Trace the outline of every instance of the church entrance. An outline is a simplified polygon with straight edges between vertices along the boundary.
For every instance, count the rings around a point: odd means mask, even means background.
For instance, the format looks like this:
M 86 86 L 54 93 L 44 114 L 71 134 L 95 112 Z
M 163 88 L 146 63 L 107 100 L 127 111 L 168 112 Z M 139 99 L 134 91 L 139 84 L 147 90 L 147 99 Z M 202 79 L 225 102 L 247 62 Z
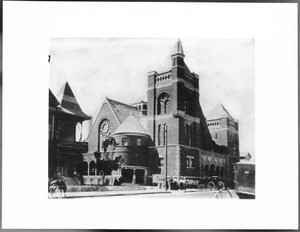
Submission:
M 146 183 L 146 179 L 147 171 L 144 167 L 126 167 L 128 168 L 123 168 L 121 172 L 122 174 L 123 179 L 123 183 L 140 184 L 144 184 Z
M 122 169 L 122 175 L 124 184 L 125 183 L 132 183 L 133 175 L 133 169 Z
M 136 183 L 139 184 L 143 184 L 144 183 L 144 179 L 145 171 L 140 169 L 138 169 L 135 171 L 136 175 Z

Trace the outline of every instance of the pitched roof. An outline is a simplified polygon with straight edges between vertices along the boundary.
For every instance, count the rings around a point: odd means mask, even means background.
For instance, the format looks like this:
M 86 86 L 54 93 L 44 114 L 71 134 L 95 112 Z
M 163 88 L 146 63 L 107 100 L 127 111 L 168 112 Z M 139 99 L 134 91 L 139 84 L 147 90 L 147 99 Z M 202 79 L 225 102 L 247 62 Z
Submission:
M 248 152 L 240 152 L 240 157 L 246 157 L 249 153 L 250 159 L 252 157 L 250 153 Z
M 220 103 L 217 105 L 216 105 L 214 109 L 208 114 L 207 119 L 208 120 L 221 119 L 219 118 L 227 117 L 233 121 L 235 121 L 233 117 L 232 117 L 224 106 Z
M 91 118 L 91 117 L 85 114 L 82 110 L 74 95 L 74 94 L 68 82 L 66 82 L 62 87 L 58 93 L 57 96 L 57 98 L 61 106 L 61 110 L 66 113 L 72 114 L 72 115 L 80 117 L 86 120 Z
M 58 101 L 50 89 L 49 90 L 49 107 L 55 108 L 60 105 Z
M 141 118 L 140 117 L 139 113 L 135 107 L 124 103 L 107 98 L 106 99 L 110 106 L 114 114 L 117 118 L 120 124 L 131 114 L 131 111 L 137 118 Z
M 142 126 L 138 119 L 134 116 L 133 111 L 124 121 L 116 130 L 114 133 L 114 135 L 117 134 L 134 134 L 149 135 L 145 128 Z

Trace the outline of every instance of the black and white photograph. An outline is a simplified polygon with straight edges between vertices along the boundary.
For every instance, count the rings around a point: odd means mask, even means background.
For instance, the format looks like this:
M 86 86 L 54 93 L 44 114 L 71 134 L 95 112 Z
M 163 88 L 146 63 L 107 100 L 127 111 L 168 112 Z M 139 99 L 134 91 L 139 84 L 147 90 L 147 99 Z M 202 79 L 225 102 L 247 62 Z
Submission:
M 50 53 L 48 58 L 50 70 L 49 110 L 49 198 L 67 197 L 112 196 L 210 198 L 218 199 L 238 198 L 254 199 L 255 195 L 254 92 L 254 39 L 201 39 L 101 38 L 86 39 L 64 38 L 53 38 L 50 42 Z
M 248 230 L 252 229 L 287 230 L 299 228 L 299 217 L 298 82 L 298 4 L 294 2 L 283 3 L 185 2 L 165 2 L 3 1 L 3 91 L 1 170 L 1 213 L 0 228 L 9 229 L 130 230 Z

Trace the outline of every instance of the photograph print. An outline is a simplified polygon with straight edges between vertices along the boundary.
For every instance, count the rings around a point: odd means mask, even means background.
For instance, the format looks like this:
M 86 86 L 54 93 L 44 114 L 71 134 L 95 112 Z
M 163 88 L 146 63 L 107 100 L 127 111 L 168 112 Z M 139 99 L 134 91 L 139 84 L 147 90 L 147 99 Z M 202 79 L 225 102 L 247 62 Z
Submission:
M 48 60 L 50 76 L 49 80 L 48 197 L 52 199 L 63 198 L 96 197 L 110 196 L 126 198 L 191 198 L 224 199 L 255 199 L 255 119 L 254 56 L 255 42 L 252 38 L 244 39 L 146 38 L 51 38 Z

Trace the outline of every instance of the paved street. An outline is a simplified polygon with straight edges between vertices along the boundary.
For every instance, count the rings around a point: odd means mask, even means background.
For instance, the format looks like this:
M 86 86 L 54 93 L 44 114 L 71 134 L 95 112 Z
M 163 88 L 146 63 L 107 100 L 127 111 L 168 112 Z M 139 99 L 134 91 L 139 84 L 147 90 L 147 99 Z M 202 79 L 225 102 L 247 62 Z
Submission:
M 217 191 L 196 191 L 190 192 L 176 191 L 172 191 L 168 193 L 144 194 L 136 195 L 127 195 L 119 196 L 117 197 L 126 198 L 171 198 L 202 198 L 204 199 L 213 198 L 216 192 Z M 227 193 L 223 193 L 221 197 L 221 195 L 218 195 L 220 199 L 221 198 L 226 199 L 226 197 L 230 198 L 230 197 Z M 230 191 L 231 194 L 233 199 L 238 199 L 238 197 L 236 193 L 234 191 Z
M 161 189 L 150 189 L 146 190 L 124 191 L 105 191 L 83 192 L 66 192 L 66 198 L 70 198 L 101 197 L 130 198 L 186 198 L 195 198 L 212 199 L 216 195 L 217 191 L 203 190 L 184 190 L 186 191 L 179 190 L 165 191 Z M 230 190 L 230 194 L 227 192 L 225 192 L 218 194 L 218 198 L 223 199 L 237 199 L 239 198 L 236 193 L 232 190 Z M 59 197 L 59 199 L 61 195 L 55 197 L 55 195 L 52 197 L 49 195 L 50 198 L 54 198 Z

